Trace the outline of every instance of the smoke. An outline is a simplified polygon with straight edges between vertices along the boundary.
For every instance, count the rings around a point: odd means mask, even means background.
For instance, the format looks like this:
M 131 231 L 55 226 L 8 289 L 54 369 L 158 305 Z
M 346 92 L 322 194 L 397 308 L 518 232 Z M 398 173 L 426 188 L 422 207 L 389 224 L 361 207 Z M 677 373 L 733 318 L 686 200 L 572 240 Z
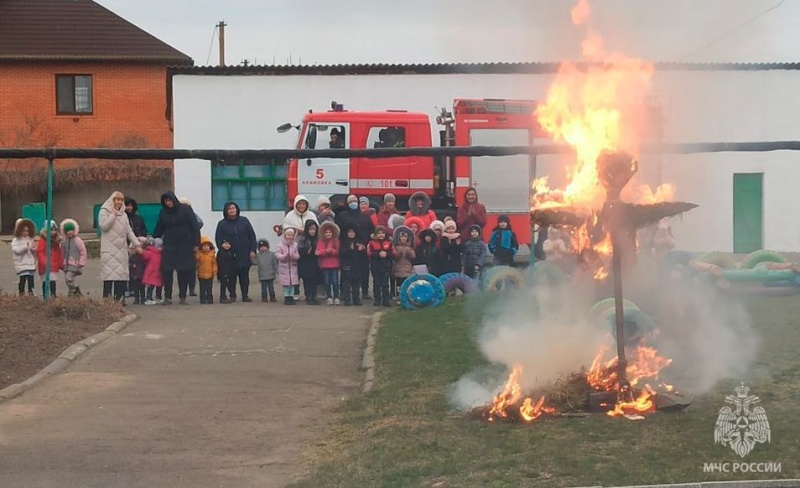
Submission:
M 449 399 L 452 406 L 461 411 L 491 403 L 492 397 L 501 390 L 512 367 L 518 363 L 523 369 L 519 384 L 526 393 L 551 384 L 564 375 L 590 366 L 599 349 L 609 338 L 610 324 L 605 321 L 590 322 L 586 314 L 595 301 L 610 296 L 608 288 L 596 298 L 592 284 L 587 289 L 539 286 L 500 298 L 486 313 L 477 339 L 480 350 L 491 363 L 489 367 L 478 368 L 466 374 L 450 388 Z M 723 379 L 740 378 L 752 364 L 759 347 L 759 338 L 744 307 L 730 298 L 722 296 L 712 285 L 695 277 L 673 277 L 660 280 L 651 262 L 642 258 L 634 271 L 627 276 L 625 284 L 630 292 L 626 297 L 652 318 L 658 326 L 655 336 L 649 336 L 646 345 L 656 348 L 661 356 L 672 359 L 672 364 L 663 370 L 658 380 L 674 385 L 677 391 L 690 397 L 706 393 Z

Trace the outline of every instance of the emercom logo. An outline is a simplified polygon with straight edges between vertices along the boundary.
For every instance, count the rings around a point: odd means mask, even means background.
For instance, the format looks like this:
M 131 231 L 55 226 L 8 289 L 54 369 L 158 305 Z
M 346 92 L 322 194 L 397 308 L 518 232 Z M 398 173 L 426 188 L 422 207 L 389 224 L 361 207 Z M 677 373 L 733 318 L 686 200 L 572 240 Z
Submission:
M 743 458 L 752 451 L 757 443 L 769 443 L 771 437 L 769 423 L 764 408 L 755 405 L 761 401 L 757 396 L 749 394 L 750 388 L 741 383 L 735 390 L 735 395 L 726 395 L 725 402 L 733 406 L 725 406 L 721 408 L 717 419 L 714 434 L 715 443 L 729 446 L 736 453 Z

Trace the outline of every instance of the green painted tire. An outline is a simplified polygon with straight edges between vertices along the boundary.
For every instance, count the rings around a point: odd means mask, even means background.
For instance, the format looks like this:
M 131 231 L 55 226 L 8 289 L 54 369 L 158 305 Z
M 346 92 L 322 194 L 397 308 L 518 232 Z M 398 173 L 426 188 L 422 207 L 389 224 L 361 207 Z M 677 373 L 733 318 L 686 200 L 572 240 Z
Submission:
M 615 299 L 611 297 L 599 301 L 589 309 L 587 315 L 590 320 L 595 320 L 607 313 L 608 310 L 615 311 Z M 623 310 L 639 310 L 637 306 L 633 302 L 623 299 Z
M 731 269 L 736 268 L 736 264 L 730 254 L 714 251 L 712 252 L 708 252 L 703 254 L 697 258 L 696 257 L 697 261 L 716 265 L 724 269 Z
M 753 269 L 730 269 L 723 271 L 722 278 L 732 282 L 760 281 L 761 282 L 770 281 L 793 280 L 797 273 L 793 270 L 771 270 L 764 268 L 755 268 Z
M 761 263 L 783 263 L 787 261 L 782 255 L 773 251 L 763 250 L 759 250 L 751 253 L 746 256 L 741 265 L 741 268 L 752 269 L 757 265 Z

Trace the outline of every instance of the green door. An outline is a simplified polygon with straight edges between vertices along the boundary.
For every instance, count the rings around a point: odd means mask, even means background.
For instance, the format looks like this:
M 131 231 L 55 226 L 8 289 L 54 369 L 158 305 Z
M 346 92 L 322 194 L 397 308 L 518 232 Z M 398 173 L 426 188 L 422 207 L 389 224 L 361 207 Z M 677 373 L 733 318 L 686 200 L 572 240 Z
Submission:
M 745 174 L 734 174 L 733 187 L 733 221 L 734 243 L 734 253 L 749 253 L 763 248 L 763 173 L 747 173 Z

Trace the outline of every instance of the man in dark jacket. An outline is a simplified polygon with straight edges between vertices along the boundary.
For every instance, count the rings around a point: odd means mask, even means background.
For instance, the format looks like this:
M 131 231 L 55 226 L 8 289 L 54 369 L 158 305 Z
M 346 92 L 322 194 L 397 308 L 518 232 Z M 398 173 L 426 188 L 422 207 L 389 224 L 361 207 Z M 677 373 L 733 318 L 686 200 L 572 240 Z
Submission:
M 335 218 L 335 223 L 342 229 L 351 227 L 356 229 L 359 240 L 366 247 L 371 239 L 375 227 L 369 215 L 360 211 L 358 197 L 354 195 L 349 195 L 347 199 L 347 208 L 338 212 Z M 362 266 L 367 269 L 362 278 L 361 285 L 364 300 L 370 299 L 369 292 L 369 264 L 366 255 L 364 253 Z M 344 231 L 340 235 L 340 241 L 343 241 Z
M 177 272 L 180 303 L 185 305 L 190 275 L 196 272 L 196 266 L 195 253 L 200 244 L 200 235 L 194 214 L 190 208 L 181 204 L 173 192 L 169 191 L 162 195 L 161 200 L 162 207 L 156 227 L 153 233 L 153 238 L 163 238 L 163 246 L 161 268 L 164 285 L 164 300 L 163 305 L 170 305 L 172 301 L 173 272 Z
M 240 215 L 240 207 L 234 202 L 227 202 L 223 208 L 223 219 L 219 221 L 216 229 L 215 240 L 219 248 L 225 239 L 230 243 L 234 259 L 234 268 L 231 273 L 232 291 L 230 301 L 234 302 L 236 298 L 234 294 L 235 290 L 235 282 L 238 277 L 243 302 L 252 302 L 248 295 L 249 289 L 249 271 L 256 256 L 257 240 L 253 227 L 248 219 Z
M 125 211 L 129 220 L 130 225 L 136 237 L 148 236 L 148 231 L 143 218 L 138 212 L 138 205 L 135 199 L 131 198 L 125 198 L 124 203 L 125 207 Z

